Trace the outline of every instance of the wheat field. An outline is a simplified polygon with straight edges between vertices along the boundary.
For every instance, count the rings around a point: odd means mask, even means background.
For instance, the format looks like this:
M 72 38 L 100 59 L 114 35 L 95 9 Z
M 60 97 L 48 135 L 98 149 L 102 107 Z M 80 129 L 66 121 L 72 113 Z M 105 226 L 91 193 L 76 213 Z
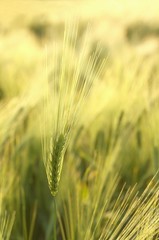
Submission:
M 159 188 L 158 176 L 159 160 L 159 30 L 158 0 L 126 1 L 83 1 L 79 0 L 69 1 L 26 1 L 0 1 L 0 8 L 0 240 L 155 240 L 159 239 L 159 204 L 158 200 Z

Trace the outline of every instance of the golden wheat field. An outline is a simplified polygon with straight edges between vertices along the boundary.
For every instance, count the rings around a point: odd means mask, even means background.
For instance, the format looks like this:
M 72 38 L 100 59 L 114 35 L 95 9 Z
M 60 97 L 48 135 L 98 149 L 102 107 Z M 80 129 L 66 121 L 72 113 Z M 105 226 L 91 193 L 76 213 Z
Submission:
M 159 240 L 159 178 L 158 174 L 159 162 L 159 12 L 159 2 L 155 0 L 143 0 L 139 1 L 119 0 L 84 1 L 80 0 L 57 1 L 51 0 L 31 1 L 27 0 L 11 1 L 1 0 L 0 5 L 0 240 Z

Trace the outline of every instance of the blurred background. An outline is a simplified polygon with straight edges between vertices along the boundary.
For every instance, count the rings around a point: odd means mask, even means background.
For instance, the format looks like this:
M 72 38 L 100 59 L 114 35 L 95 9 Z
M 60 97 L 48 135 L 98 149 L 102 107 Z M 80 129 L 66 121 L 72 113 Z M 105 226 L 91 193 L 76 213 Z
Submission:
M 15 38 L 15 34 L 17 37 L 17 41 L 20 40 L 20 36 L 25 38 L 26 41 L 22 40 L 23 44 L 31 44 L 34 46 L 35 42 L 44 43 L 47 38 L 51 37 L 55 38 L 63 31 L 62 27 L 65 20 L 69 17 L 76 17 L 80 19 L 81 35 L 89 21 L 92 27 L 92 37 L 94 41 L 99 40 L 107 47 L 112 48 L 116 47 L 115 51 L 124 47 L 133 47 L 139 54 L 147 54 L 154 53 L 157 48 L 158 28 L 158 0 L 148 1 L 141 0 L 139 3 L 137 0 L 133 1 L 123 0 L 125 1 L 110 1 L 34 1 L 2 1 L 0 9 L 1 21 L 0 19 L 1 27 L 1 36 L 6 37 Z
M 79 20 L 79 42 L 83 36 L 89 24 L 91 25 L 89 40 L 92 51 L 96 44 L 100 43 L 102 47 L 103 56 L 110 56 L 110 58 L 115 55 L 123 61 L 123 64 L 127 64 L 128 58 L 137 57 L 137 61 L 151 57 L 156 58 L 158 54 L 159 43 L 158 42 L 159 33 L 158 4 L 157 0 L 149 1 L 131 1 L 126 0 L 122 1 L 31 1 L 1 1 L 0 10 L 0 41 L 1 63 L 3 66 L 1 72 L 1 84 L 1 99 L 5 95 L 10 93 L 5 92 L 4 82 L 14 82 L 16 74 L 16 85 L 23 85 L 18 82 L 28 82 L 32 78 L 29 76 L 35 73 L 39 64 L 42 60 L 45 45 L 51 41 L 62 41 L 64 30 L 64 24 L 67 19 L 72 17 Z M 12 95 L 16 90 L 10 89 Z M 21 80 L 18 79 L 20 75 Z

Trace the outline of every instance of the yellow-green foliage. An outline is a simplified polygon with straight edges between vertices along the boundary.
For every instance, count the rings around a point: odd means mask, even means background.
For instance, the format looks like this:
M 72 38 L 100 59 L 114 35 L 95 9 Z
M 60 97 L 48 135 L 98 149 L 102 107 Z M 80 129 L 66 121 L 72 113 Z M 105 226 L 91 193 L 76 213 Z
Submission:
M 8 212 L 7 201 L 11 196 L 11 189 L 13 186 L 13 181 L 15 181 L 15 178 L 14 173 L 11 168 L 12 167 L 8 166 L 8 160 L 3 158 L 1 158 L 0 161 L 0 239 L 3 240 L 5 239 L 8 240 L 10 239 L 11 232 L 15 218 L 15 212 L 12 213 Z

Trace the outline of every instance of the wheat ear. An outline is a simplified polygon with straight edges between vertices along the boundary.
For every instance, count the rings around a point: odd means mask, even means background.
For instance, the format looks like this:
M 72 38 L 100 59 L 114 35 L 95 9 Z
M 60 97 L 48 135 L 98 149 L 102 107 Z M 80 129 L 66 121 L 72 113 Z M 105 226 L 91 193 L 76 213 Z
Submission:
M 77 54 L 76 44 L 78 37 L 78 27 L 76 23 L 73 24 L 67 23 L 65 28 L 63 45 L 62 50 L 59 55 L 57 44 L 54 49 L 53 54 L 53 59 L 50 60 L 49 56 L 50 50 L 47 54 L 47 62 L 46 67 L 48 77 L 51 68 L 51 77 L 47 83 L 44 108 L 43 150 L 44 160 L 48 181 L 49 187 L 52 195 L 56 196 L 58 189 L 62 168 L 64 156 L 74 127 L 77 121 L 83 104 L 93 84 L 93 82 L 97 77 L 102 69 L 104 61 L 98 65 L 100 52 L 98 47 L 90 57 L 86 57 L 87 53 L 88 39 L 87 34 L 84 39 L 84 43 L 81 51 Z
M 60 134 L 60 135 L 54 143 L 53 143 L 51 138 L 50 142 L 50 158 L 49 162 L 51 162 L 51 164 L 49 166 L 49 179 L 48 177 L 49 186 L 51 193 L 54 197 L 56 195 L 58 191 L 58 187 L 60 179 L 63 162 L 65 147 L 66 142 L 65 138 L 63 134 Z

